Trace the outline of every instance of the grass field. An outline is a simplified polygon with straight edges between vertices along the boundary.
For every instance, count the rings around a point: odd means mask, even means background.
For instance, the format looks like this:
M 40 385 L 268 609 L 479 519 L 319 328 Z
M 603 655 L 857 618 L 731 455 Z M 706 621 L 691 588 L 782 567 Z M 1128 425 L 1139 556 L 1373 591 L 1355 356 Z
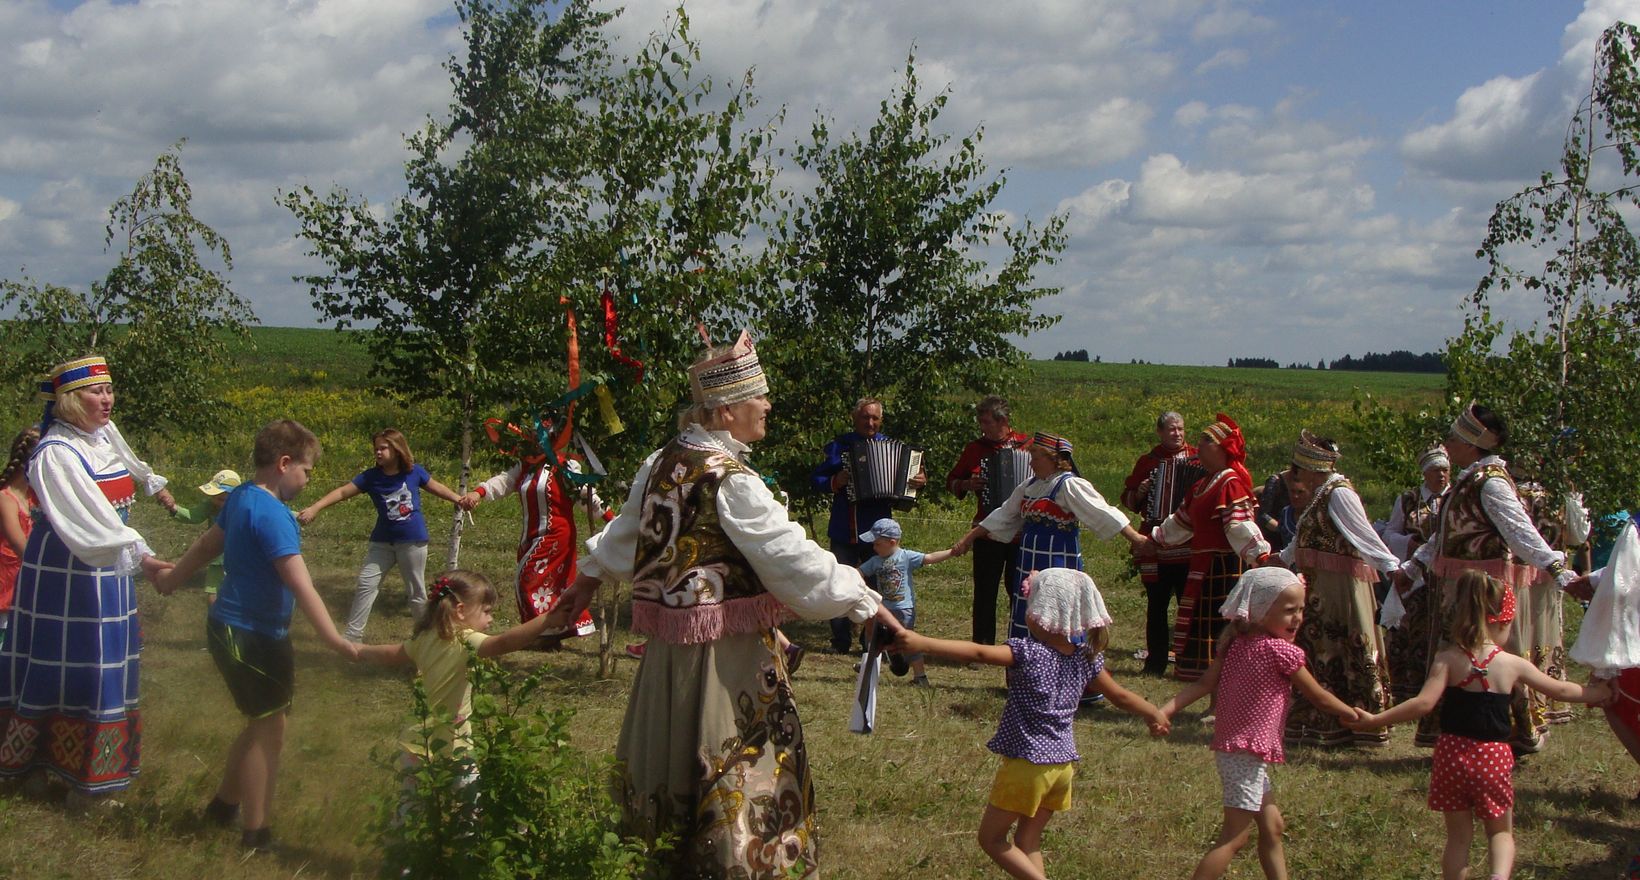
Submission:
M 144 771 L 119 815 L 83 819 L 10 790 L 0 791 L 0 878 L 373 877 L 380 866 L 373 846 L 360 836 L 375 799 L 393 797 L 396 783 L 376 756 L 390 756 L 411 707 L 405 678 L 376 668 L 348 665 L 319 648 L 305 623 L 295 624 L 299 684 L 273 825 L 285 848 L 279 856 L 245 860 L 232 833 L 204 829 L 197 820 L 240 722 L 203 647 L 204 600 L 198 593 L 161 598 L 145 585 L 139 589 L 146 643 L 143 657 Z M 852 658 L 811 653 L 796 680 L 818 790 L 824 875 L 845 878 L 998 876 L 972 839 L 996 762 L 984 748 L 1002 708 L 1001 672 L 934 665 L 930 691 L 890 678 L 881 692 L 877 733 L 866 738 L 846 732 Z M 1017 426 L 1069 434 L 1085 474 L 1109 496 L 1151 437 L 1150 424 L 1159 409 L 1179 409 L 1195 427 L 1220 407 L 1241 418 L 1252 439 L 1252 470 L 1260 477 L 1280 464 L 1298 424 L 1337 434 L 1348 452 L 1347 412 L 1353 386 L 1414 407 L 1437 401 L 1439 377 L 1038 362 L 1015 395 Z M 1076 724 L 1081 753 L 1074 807 L 1048 825 L 1045 850 L 1050 876 L 1088 878 L 1185 877 L 1218 828 L 1219 785 L 1194 706 L 1166 740 L 1151 740 L 1140 722 L 1109 709 L 1085 711 Z M 1423 807 L 1428 760 L 1399 728 L 1388 749 L 1335 753 L 1296 749 L 1274 779 L 1288 823 L 1287 852 L 1291 877 L 1438 878 L 1441 821 Z M 368 430 L 390 422 L 404 425 L 413 438 L 440 435 L 429 414 L 407 411 L 361 389 L 365 358 L 320 331 L 262 331 L 236 379 L 242 408 L 219 438 L 152 440 L 145 451 L 180 488 L 196 485 L 217 468 L 241 460 L 254 426 L 277 413 L 314 424 L 328 445 L 318 478 L 297 504 L 310 502 L 366 464 Z M 1597 715 L 1583 710 L 1572 724 L 1556 728 L 1547 750 L 1516 770 L 1520 878 L 1616 878 L 1640 832 L 1640 808 L 1631 803 L 1640 776 Z M 592 639 L 555 655 L 516 655 L 511 664 L 552 670 L 547 700 L 575 710 L 574 744 L 593 754 L 611 751 L 634 666 L 624 659 L 612 677 L 600 678 Z M 357 499 L 328 510 L 304 532 L 304 553 L 334 618 L 344 613 L 372 519 L 367 502 Z M 1110 657 L 1117 679 L 1157 703 L 1177 685 L 1140 676 L 1132 655 L 1142 637 L 1143 595 L 1118 546 L 1088 546 L 1088 566 L 1117 617 Z M 918 575 L 919 621 L 936 637 L 967 637 L 968 562 L 959 560 L 926 569 Z M 505 583 L 510 577 L 518 511 L 511 501 L 479 507 L 464 544 L 463 562 Z M 966 527 L 968 507 L 936 501 L 903 518 L 909 547 L 933 549 L 949 545 Z M 132 521 L 164 556 L 176 557 L 196 533 L 144 502 Z M 404 638 L 410 628 L 397 575 L 389 575 L 368 634 L 373 643 Z M 1357 472 L 1370 512 L 1383 517 L 1394 486 Z M 432 441 L 417 448 L 436 476 L 447 480 L 453 458 Z M 826 644 L 825 623 L 798 623 L 787 632 L 813 649 Z M 436 536 L 450 521 L 450 507 L 428 498 L 429 519 Z M 1250 851 L 1231 869 L 1232 878 L 1260 876 Z M 495 627 L 507 626 L 515 612 L 504 602 Z

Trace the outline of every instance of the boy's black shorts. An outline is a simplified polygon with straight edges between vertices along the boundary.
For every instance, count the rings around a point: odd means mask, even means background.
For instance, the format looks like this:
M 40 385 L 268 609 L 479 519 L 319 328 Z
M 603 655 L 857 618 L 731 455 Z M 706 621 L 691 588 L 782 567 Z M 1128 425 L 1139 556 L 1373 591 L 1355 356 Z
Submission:
M 289 638 L 278 639 L 253 631 L 207 618 L 207 640 L 209 651 L 240 712 L 252 719 L 263 718 L 289 709 L 293 698 L 294 680 L 294 652 Z

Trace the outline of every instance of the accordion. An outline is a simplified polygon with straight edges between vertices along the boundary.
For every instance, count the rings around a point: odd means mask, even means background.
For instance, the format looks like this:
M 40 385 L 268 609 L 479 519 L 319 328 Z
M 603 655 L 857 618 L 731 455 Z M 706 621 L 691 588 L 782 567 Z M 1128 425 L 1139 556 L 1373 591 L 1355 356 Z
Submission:
M 908 487 L 909 480 L 921 472 L 923 451 L 897 440 L 882 438 L 855 441 L 842 455 L 844 465 L 848 470 L 850 478 L 846 491 L 851 501 L 888 501 L 897 506 L 908 507 L 916 501 L 916 490 Z
M 1175 511 L 1184 500 L 1191 487 L 1208 472 L 1196 459 L 1174 457 L 1158 465 L 1149 475 L 1150 487 L 1143 517 L 1147 523 L 1160 523 Z
M 986 510 L 994 509 L 1008 498 L 1014 490 L 1030 480 L 1034 475 L 1030 467 L 1031 454 L 1023 448 L 1006 448 L 997 450 L 981 460 L 978 473 L 983 482 L 978 492 L 980 504 Z

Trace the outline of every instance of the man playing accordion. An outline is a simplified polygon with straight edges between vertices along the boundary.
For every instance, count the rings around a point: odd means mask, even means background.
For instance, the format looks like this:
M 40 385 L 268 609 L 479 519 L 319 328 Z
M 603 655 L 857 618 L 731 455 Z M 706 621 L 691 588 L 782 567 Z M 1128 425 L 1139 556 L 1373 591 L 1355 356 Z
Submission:
M 1142 517 L 1141 533 L 1148 534 L 1176 509 L 1192 485 L 1204 472 L 1197 458 L 1197 449 L 1187 443 L 1183 416 L 1168 410 L 1156 419 L 1157 445 L 1139 457 L 1125 483 L 1120 498 L 1121 504 Z M 1135 559 L 1147 597 L 1145 673 L 1158 676 L 1166 675 L 1172 631 L 1169 615 L 1170 603 L 1182 599 L 1189 572 L 1190 549 L 1188 545 L 1162 549 L 1148 543 Z
M 1029 438 L 1011 429 L 1009 404 L 1005 398 L 991 394 L 976 405 L 975 415 L 981 436 L 967 444 L 946 478 L 947 487 L 959 500 L 972 491 L 977 498 L 977 509 L 970 526 L 976 526 L 1011 493 L 1014 485 L 1001 492 L 989 491 L 990 469 L 984 465 L 1000 452 L 1023 449 Z M 1010 598 L 1019 579 L 1017 572 L 1017 538 L 1012 543 L 983 538 L 975 541 L 972 548 L 973 566 L 972 642 L 994 645 L 996 633 L 996 606 L 999 581 L 1006 585 Z M 1027 470 L 1020 475 L 1020 483 L 1030 478 L 1026 453 Z

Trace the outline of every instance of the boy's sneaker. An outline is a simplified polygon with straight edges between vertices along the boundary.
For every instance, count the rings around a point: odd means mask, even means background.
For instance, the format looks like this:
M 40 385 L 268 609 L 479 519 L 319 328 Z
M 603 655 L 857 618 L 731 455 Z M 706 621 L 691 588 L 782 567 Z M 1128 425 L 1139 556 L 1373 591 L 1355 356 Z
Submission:
M 203 810 L 203 818 L 207 823 L 221 827 L 227 827 L 233 824 L 239 814 L 239 806 L 223 801 L 214 795 L 212 800 Z
M 893 674 L 898 677 L 904 677 L 908 672 L 910 668 L 909 660 L 902 654 L 893 653 L 889 655 L 889 665 Z

